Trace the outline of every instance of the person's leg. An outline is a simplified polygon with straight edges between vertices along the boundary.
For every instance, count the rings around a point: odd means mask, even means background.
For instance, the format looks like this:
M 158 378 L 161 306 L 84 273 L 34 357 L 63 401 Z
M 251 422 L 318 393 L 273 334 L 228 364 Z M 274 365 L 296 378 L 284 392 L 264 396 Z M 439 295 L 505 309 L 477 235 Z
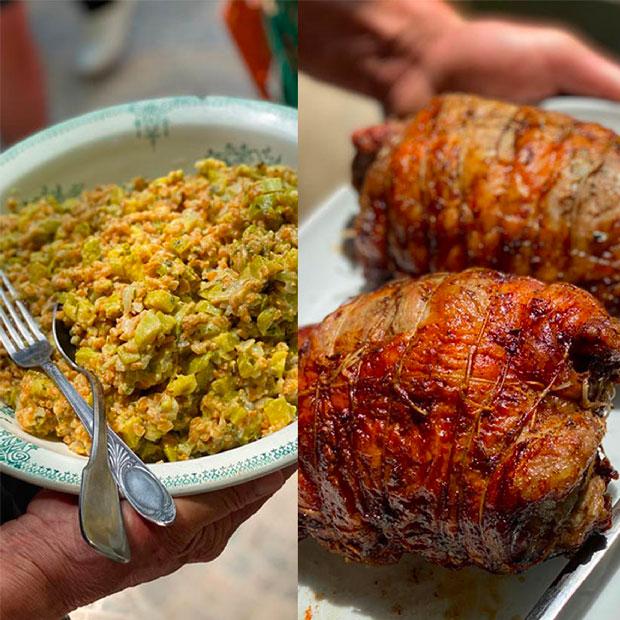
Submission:
M 114 0 L 79 0 L 80 5 L 87 11 L 94 11 L 104 6 L 111 4 Z
M 135 4 L 135 0 L 79 0 L 78 4 L 82 10 L 81 41 L 76 60 L 76 67 L 78 72 L 85 77 L 93 77 L 103 73 L 112 68 L 121 58 L 128 36 Z
M 1 1 L 0 6 L 0 84 L 0 136 L 3 146 L 9 145 L 44 127 L 47 123 L 46 100 L 44 81 L 44 74 L 37 50 L 29 29 L 24 3 Z

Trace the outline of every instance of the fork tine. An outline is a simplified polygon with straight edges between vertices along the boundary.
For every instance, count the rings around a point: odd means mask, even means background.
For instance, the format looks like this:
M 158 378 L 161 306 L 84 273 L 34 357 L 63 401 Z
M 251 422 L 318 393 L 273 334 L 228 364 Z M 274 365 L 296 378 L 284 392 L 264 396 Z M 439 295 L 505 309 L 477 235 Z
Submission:
M 18 299 L 18 295 L 16 291 L 10 281 L 6 275 L 3 270 L 0 270 L 0 278 L 3 282 L 13 299 L 17 300 Z
M 42 339 L 46 338 L 39 326 L 19 297 L 15 289 L 6 275 L 1 269 L 0 271 L 0 278 L 6 287 L 9 293 L 26 321 L 32 332 L 37 338 Z
M 46 339 L 46 337 L 35 320 L 27 309 L 25 305 L 19 300 L 17 300 L 16 303 L 22 314 L 27 323 L 34 334 L 38 339 Z
M 0 325 L 0 341 L 2 343 L 8 354 L 12 356 L 16 351 L 15 345 L 14 345 L 8 336 L 1 323 Z
M 8 311 L 13 320 L 13 325 L 18 331 L 21 337 L 29 344 L 34 344 L 35 340 L 27 327 L 23 322 L 13 305 L 4 291 L 0 288 L 0 299 L 4 304 L 4 306 Z
M 0 305 L 0 319 L 4 325 L 5 330 L 9 333 L 13 341 L 18 348 L 23 348 L 25 345 L 20 336 L 13 326 L 9 318 L 6 314 Z M 8 352 L 8 346 L 7 349 Z

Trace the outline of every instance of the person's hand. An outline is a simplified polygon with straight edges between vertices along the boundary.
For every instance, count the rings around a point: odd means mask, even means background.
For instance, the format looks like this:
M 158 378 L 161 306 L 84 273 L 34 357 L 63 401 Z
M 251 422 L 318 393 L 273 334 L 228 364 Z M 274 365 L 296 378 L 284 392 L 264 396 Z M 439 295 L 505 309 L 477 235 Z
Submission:
M 26 514 L 0 527 L 0 549 L 5 570 L 0 571 L 0 617 L 24 620 L 56 620 L 75 608 L 122 589 L 172 573 L 186 563 L 211 561 L 218 557 L 237 528 L 258 510 L 282 486 L 296 468 L 291 468 L 254 481 L 213 493 L 176 499 L 177 519 L 171 527 L 163 528 L 144 521 L 123 501 L 124 519 L 133 557 L 129 564 L 117 564 L 98 554 L 87 545 L 80 535 L 77 502 L 75 497 L 42 490 L 30 504 Z
M 495 20 L 464 20 L 451 23 L 424 51 L 419 63 L 410 65 L 409 70 L 403 72 L 386 95 L 385 106 L 390 113 L 404 115 L 420 107 L 434 94 L 450 91 L 467 92 L 519 102 L 535 102 L 547 97 L 560 94 L 584 95 L 620 100 L 620 66 L 608 59 L 573 35 L 561 29 Z
M 300 68 L 315 77 L 375 98 L 381 102 L 388 114 L 402 116 L 415 112 L 434 95 L 444 92 L 462 91 L 519 102 L 533 102 L 557 94 L 585 95 L 620 100 L 620 66 L 573 35 L 559 28 L 497 20 L 470 19 L 462 17 L 448 3 L 437 0 L 370 0 L 363 2 L 340 0 L 315 0 L 300 4 L 301 37 L 300 42 Z

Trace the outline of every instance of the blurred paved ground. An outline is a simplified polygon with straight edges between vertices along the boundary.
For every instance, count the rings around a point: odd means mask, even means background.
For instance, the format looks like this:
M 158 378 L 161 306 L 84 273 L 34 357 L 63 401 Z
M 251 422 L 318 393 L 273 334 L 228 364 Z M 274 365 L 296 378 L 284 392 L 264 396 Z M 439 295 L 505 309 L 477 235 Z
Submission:
M 75 3 L 67 0 L 35 0 L 28 3 L 32 28 L 47 70 L 51 120 L 55 122 L 100 107 L 142 98 L 181 94 L 223 94 L 254 98 L 255 93 L 242 64 L 222 25 L 220 17 L 221 3 L 199 0 L 142 0 L 138 3 L 126 56 L 117 69 L 100 80 L 83 81 L 71 71 L 78 40 L 78 12 Z M 266 505 L 258 515 L 237 532 L 223 556 L 213 563 L 188 566 L 169 577 L 131 589 L 71 614 L 72 620 L 251 620 L 281 620 L 295 617 L 297 577 L 297 504 L 296 481 L 290 481 L 282 491 Z
M 297 486 L 295 478 L 264 506 L 257 516 L 240 528 L 221 557 L 211 564 L 188 565 L 170 576 L 126 590 L 71 614 L 71 620 L 290 620 L 296 617 L 297 599 Z
M 31 0 L 28 4 L 30 9 L 31 25 L 47 70 L 52 121 L 57 121 L 104 106 L 142 98 L 183 94 L 191 95 L 222 94 L 254 98 L 255 93 L 234 46 L 229 39 L 220 17 L 221 5 L 219 1 L 185 0 L 164 1 L 158 0 L 139 0 L 133 22 L 129 45 L 122 63 L 108 75 L 96 80 L 82 80 L 72 72 L 73 61 L 78 41 L 79 12 L 76 3 L 70 0 Z

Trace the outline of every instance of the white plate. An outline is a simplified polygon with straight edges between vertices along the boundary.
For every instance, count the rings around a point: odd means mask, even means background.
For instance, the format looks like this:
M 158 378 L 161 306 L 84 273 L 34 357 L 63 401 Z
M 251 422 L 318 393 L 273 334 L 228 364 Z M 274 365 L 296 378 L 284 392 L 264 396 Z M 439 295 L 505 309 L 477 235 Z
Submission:
M 281 163 L 297 168 L 297 111 L 269 103 L 221 97 L 176 97 L 137 102 L 100 110 L 51 127 L 18 144 L 0 155 L 0 205 L 11 195 L 27 199 L 53 192 L 59 198 L 68 197 L 101 183 L 122 183 L 136 176 L 157 177 L 179 167 L 190 171 L 195 160 L 213 155 L 232 163 Z M 297 457 L 297 422 L 273 434 L 244 446 L 215 455 L 180 462 L 155 464 L 150 466 L 173 495 L 188 495 L 234 485 L 261 476 L 295 462 Z M 71 452 L 61 443 L 34 438 L 20 430 L 9 407 L 1 406 L 0 411 L 0 470 L 43 487 L 78 494 L 82 469 L 87 459 Z
M 564 558 L 556 558 L 517 576 L 496 576 L 477 569 L 449 570 L 434 566 L 414 556 L 409 556 L 394 566 L 374 568 L 345 563 L 341 558 L 322 549 L 310 539 L 299 544 L 299 618 L 304 618 L 309 609 L 313 620 L 375 619 L 388 620 L 396 618 L 517 620 L 524 617 L 567 562 Z M 300 325 L 316 322 L 361 290 L 364 281 L 360 270 L 341 251 L 343 230 L 357 212 L 357 193 L 349 186 L 343 186 L 303 223 L 300 230 Z M 611 579 L 620 566 L 620 549 L 615 549 L 573 599 L 563 619 L 614 620 L 620 617 L 620 582 Z M 583 119 L 597 121 L 620 133 L 620 105 L 596 100 L 566 97 L 546 101 L 544 107 L 562 111 Z M 612 462 L 620 469 L 620 411 L 617 407 L 610 415 L 604 447 Z M 612 483 L 610 490 L 615 499 L 618 495 L 618 483 Z

